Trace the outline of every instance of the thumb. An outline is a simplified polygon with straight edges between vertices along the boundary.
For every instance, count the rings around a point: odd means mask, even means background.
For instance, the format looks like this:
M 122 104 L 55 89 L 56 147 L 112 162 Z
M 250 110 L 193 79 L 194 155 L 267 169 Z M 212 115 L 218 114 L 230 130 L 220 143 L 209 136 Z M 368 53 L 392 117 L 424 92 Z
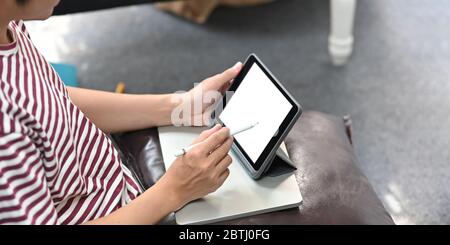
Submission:
M 219 124 L 216 124 L 215 126 L 209 129 L 202 132 L 197 139 L 194 140 L 193 144 L 201 142 L 208 138 L 213 134 L 222 128 L 223 127 Z
M 222 86 L 226 85 L 238 75 L 241 70 L 243 65 L 241 64 L 243 63 L 239 62 L 232 67 L 219 74 L 216 75 L 211 78 L 214 82 L 214 87 L 215 85 L 216 89 L 220 89 Z
M 233 79 L 238 75 L 241 70 L 243 65 L 242 64 L 241 62 L 237 62 L 234 66 L 226 70 L 222 73 L 220 75 L 223 80 L 227 82 L 232 80 Z

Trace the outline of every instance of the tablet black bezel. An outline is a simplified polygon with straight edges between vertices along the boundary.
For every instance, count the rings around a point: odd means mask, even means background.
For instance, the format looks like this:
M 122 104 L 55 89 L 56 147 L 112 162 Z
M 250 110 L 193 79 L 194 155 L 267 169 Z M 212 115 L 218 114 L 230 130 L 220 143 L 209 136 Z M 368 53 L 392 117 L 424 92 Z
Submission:
M 227 91 L 235 92 L 238 88 L 251 68 L 254 64 L 258 66 L 272 82 L 283 95 L 289 102 L 292 106 L 292 107 L 288 114 L 281 124 L 277 132 L 276 136 L 271 139 L 255 163 L 254 163 L 236 139 L 233 140 L 240 152 L 246 159 L 250 164 L 250 165 L 257 173 L 261 168 L 265 161 L 271 154 L 274 149 L 277 145 L 281 137 L 283 137 L 283 132 L 288 129 L 291 124 L 293 120 L 295 120 L 300 110 L 300 106 L 269 71 L 265 67 L 259 59 L 254 55 L 250 55 L 243 67 L 241 71 L 238 75 L 234 80 L 232 84 Z M 225 109 L 227 102 L 233 98 L 227 98 L 224 95 L 221 105 L 222 111 Z M 216 119 L 224 126 L 226 126 L 220 119 L 220 114 Z

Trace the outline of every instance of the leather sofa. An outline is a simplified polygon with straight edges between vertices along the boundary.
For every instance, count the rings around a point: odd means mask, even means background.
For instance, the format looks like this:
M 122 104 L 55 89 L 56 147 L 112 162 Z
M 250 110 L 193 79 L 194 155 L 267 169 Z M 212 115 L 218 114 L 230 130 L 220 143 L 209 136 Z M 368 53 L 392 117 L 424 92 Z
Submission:
M 298 169 L 296 173 L 296 178 L 303 197 L 303 203 L 298 208 L 253 216 L 224 222 L 219 224 L 353 224 L 376 225 L 390 225 L 394 222 L 373 189 L 367 178 L 358 167 L 358 161 L 353 151 L 351 136 L 351 123 L 350 118 L 342 118 L 318 112 L 310 111 L 304 113 L 285 140 L 287 151 Z M 124 162 L 141 181 L 141 185 L 145 188 L 149 188 L 164 174 L 165 170 L 160 148 L 157 129 L 149 129 L 112 136 L 123 158 Z M 175 218 L 171 215 L 160 223 L 165 224 L 175 224 Z

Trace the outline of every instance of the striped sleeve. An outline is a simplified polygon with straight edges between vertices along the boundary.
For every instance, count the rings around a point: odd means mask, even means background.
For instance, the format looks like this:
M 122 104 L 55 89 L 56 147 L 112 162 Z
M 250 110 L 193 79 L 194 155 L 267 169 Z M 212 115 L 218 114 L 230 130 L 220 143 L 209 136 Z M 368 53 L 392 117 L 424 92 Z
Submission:
M 30 138 L 19 133 L 0 133 L 0 224 L 57 224 L 57 214 L 45 179 L 44 166 L 42 162 L 40 153 Z

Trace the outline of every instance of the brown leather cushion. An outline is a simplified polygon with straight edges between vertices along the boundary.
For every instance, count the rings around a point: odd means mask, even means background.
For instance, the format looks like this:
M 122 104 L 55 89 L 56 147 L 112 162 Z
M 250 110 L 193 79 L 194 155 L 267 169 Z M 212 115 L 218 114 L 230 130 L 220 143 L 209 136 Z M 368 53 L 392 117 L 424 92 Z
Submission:
M 341 118 L 311 111 L 304 113 L 285 140 L 286 146 L 290 157 L 297 166 L 296 178 L 303 196 L 303 202 L 299 208 L 264 214 L 224 222 L 220 224 L 395 224 L 377 196 L 367 179 L 358 167 L 358 162 L 355 156 L 349 135 L 350 131 Z M 142 180 L 144 188 L 152 186 L 165 172 L 156 128 L 114 136 L 126 163 L 135 174 Z M 173 224 L 173 215 L 164 221 Z

